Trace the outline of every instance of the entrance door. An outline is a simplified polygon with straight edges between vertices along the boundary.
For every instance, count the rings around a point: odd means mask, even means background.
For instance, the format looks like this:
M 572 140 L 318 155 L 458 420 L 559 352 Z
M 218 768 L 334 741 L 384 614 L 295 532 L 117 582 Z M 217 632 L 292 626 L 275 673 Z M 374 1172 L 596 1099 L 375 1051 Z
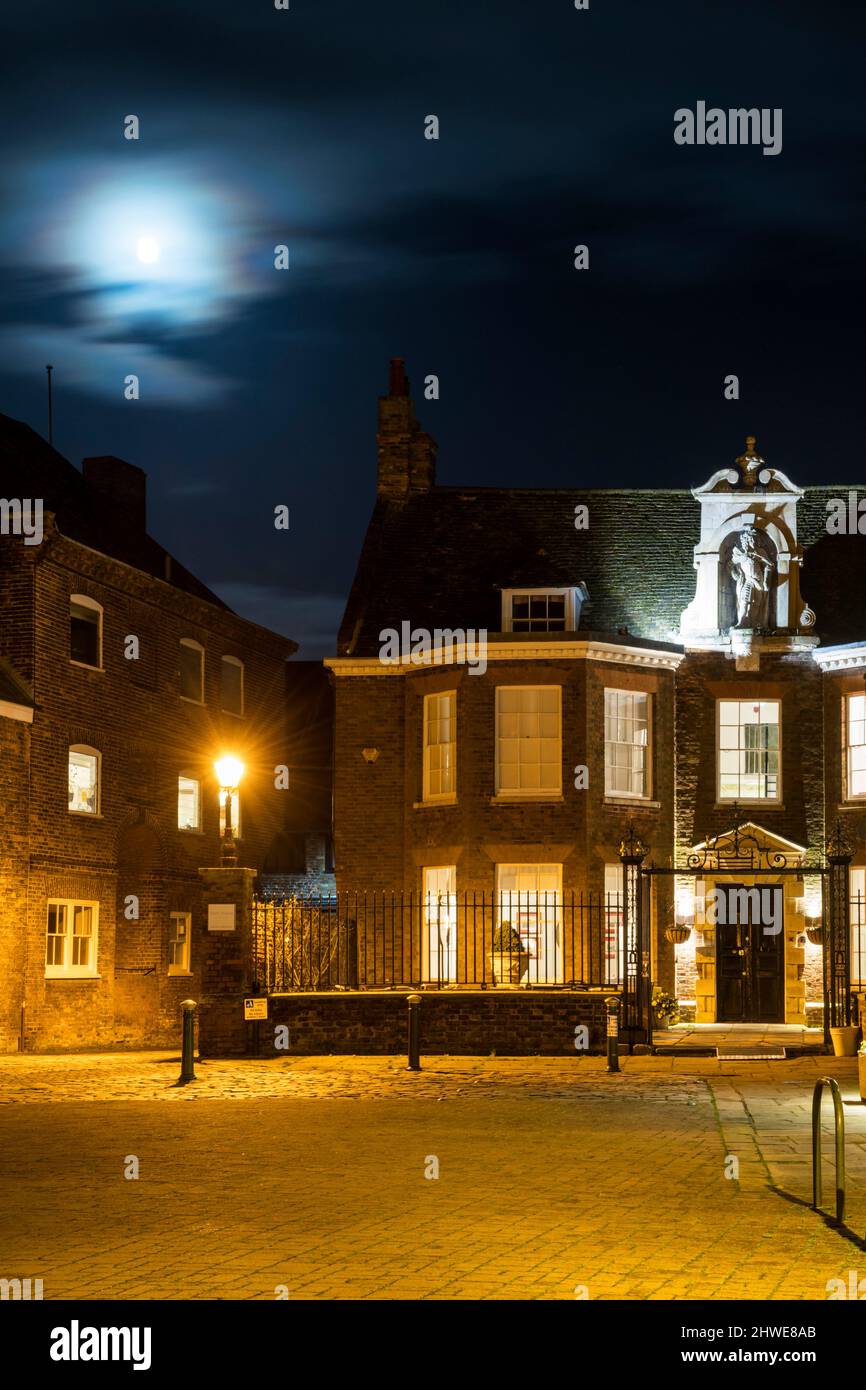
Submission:
M 717 887 L 716 953 L 717 990 L 717 1021 L 722 1022 L 784 1022 L 784 932 L 782 886 L 774 885 L 747 888 L 739 883 Z

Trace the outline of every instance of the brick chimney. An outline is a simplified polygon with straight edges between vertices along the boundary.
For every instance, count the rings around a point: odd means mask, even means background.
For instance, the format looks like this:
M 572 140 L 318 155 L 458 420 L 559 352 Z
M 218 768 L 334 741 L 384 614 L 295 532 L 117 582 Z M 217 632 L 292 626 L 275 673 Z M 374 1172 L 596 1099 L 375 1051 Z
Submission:
M 104 505 L 112 510 L 124 525 L 137 532 L 146 531 L 146 474 L 139 468 L 113 456 L 86 457 L 83 461 L 83 472 L 85 480 L 92 492 Z
M 394 498 L 404 498 L 413 493 L 429 491 L 435 485 L 435 467 L 437 447 L 432 437 L 421 430 L 415 416 L 403 359 L 395 358 L 390 361 L 388 396 L 379 397 L 377 442 L 378 450 L 378 495 Z

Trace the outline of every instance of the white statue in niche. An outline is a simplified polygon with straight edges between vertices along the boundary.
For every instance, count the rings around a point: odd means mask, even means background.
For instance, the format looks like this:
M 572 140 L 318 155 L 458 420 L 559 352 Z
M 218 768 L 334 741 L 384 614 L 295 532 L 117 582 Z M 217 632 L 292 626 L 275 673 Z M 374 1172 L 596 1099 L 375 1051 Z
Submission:
M 732 550 L 731 569 L 736 585 L 737 627 L 749 629 L 766 629 L 769 625 L 769 609 L 771 574 L 775 567 L 758 549 L 756 528 L 749 526 L 738 535 L 739 544 Z

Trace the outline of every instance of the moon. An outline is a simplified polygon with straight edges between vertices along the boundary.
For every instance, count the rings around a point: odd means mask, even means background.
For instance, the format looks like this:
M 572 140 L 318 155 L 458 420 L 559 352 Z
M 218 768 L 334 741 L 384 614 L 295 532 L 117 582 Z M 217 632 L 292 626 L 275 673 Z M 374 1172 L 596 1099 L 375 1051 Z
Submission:
M 158 260 L 160 253 L 160 248 L 159 244 L 153 236 L 145 235 L 139 238 L 136 248 L 136 253 L 139 261 L 145 264 L 153 264 Z

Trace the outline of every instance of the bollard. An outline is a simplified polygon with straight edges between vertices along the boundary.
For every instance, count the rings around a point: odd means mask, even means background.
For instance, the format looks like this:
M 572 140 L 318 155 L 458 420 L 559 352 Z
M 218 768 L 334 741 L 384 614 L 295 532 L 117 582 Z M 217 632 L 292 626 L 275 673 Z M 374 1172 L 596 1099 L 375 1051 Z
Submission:
M 607 1073 L 619 1073 L 620 1069 L 618 1048 L 619 1044 L 619 1028 L 621 1003 L 617 996 L 610 996 L 605 1000 L 606 1016 L 607 1066 Z
M 181 1073 L 177 1084 L 181 1085 L 195 1080 L 194 1061 L 194 1029 L 196 1002 L 190 998 L 181 1002 L 181 1007 L 183 1011 L 182 1056 Z
M 407 1069 L 420 1072 L 420 1014 L 421 994 L 413 993 L 408 996 L 408 1062 Z

